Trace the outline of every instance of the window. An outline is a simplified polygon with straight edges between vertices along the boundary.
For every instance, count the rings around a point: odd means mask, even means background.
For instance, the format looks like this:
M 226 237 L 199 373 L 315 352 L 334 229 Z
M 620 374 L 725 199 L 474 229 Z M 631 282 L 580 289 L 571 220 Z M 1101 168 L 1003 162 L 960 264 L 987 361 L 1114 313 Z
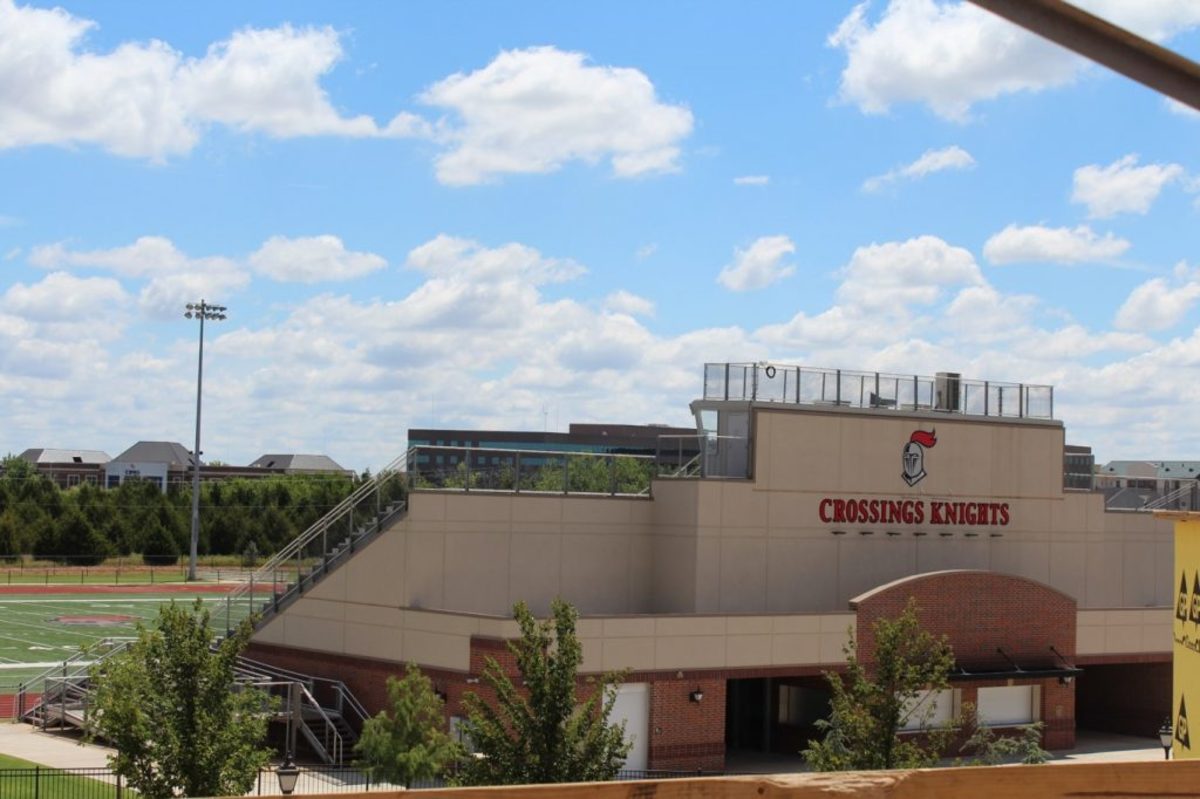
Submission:
M 935 728 L 951 722 L 955 716 L 956 694 L 952 688 L 938 691 L 922 691 L 905 706 L 901 716 L 903 723 L 901 730 L 912 731 L 924 728 Z
M 1010 726 L 1031 723 L 1037 719 L 1037 694 L 1036 687 L 1031 685 L 1019 685 L 978 688 L 977 710 L 981 720 L 988 726 Z
M 77 474 L 69 474 L 67 477 L 67 486 L 72 487 L 78 485 L 80 481 L 80 476 Z
M 114 489 L 119 487 L 121 481 L 119 475 L 108 475 L 107 480 L 106 487 L 110 489 Z

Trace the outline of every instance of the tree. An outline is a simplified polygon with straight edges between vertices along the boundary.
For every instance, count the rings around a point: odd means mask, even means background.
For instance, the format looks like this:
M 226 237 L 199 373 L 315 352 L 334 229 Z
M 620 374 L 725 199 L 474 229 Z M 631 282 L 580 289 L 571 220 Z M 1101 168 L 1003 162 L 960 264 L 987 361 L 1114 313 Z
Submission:
M 235 691 L 235 659 L 248 642 L 253 627 L 249 619 L 214 649 L 209 613 L 198 599 L 193 606 L 164 605 L 159 612 L 156 630 L 139 625 L 137 639 L 127 651 L 102 661 L 91 671 L 95 694 L 87 720 L 88 737 L 104 739 L 117 749 L 109 758 L 109 765 L 146 799 L 243 795 L 252 787 L 259 769 L 267 764 L 271 751 L 263 747 L 271 704 L 261 691 L 244 686 Z
M 826 731 L 823 741 L 811 741 L 804 754 L 813 769 L 824 771 L 930 767 L 937 762 L 952 733 L 952 727 L 932 728 L 931 721 L 936 709 L 932 697 L 948 686 L 948 675 L 953 663 L 953 653 L 945 636 L 935 637 L 920 627 L 915 600 L 910 600 L 904 611 L 895 619 L 879 619 L 873 626 L 875 646 L 871 661 L 865 664 L 858 656 L 853 631 L 844 649 L 848 660 L 845 674 L 826 673 L 832 692 L 830 718 L 817 723 Z M 920 735 L 899 736 L 906 726 Z
M 442 773 L 460 755 L 460 746 L 447 734 L 442 701 L 435 692 L 432 683 L 415 664 L 409 663 L 403 679 L 387 678 L 389 709 L 366 721 L 355 750 L 372 777 L 408 788 L 415 780 L 432 778 Z
M 463 698 L 468 714 L 462 728 L 466 740 L 474 747 L 477 757 L 467 758 L 458 780 L 466 785 L 521 784 L 607 780 L 615 778 L 632 745 L 624 740 L 624 724 L 608 724 L 623 674 L 609 673 L 587 680 L 588 689 L 583 697 L 578 696 L 577 674 L 583 651 L 576 634 L 577 610 L 559 598 L 551 603 L 551 618 L 538 622 L 523 601 L 513 608 L 522 635 L 508 644 L 525 685 L 520 691 L 494 658 L 488 658 L 481 680 L 496 694 L 494 704 L 471 692 Z
M 1045 763 L 1051 755 L 1041 747 L 1041 737 L 1044 725 L 1041 721 L 1018 727 L 1019 736 L 1000 736 L 980 718 L 976 706 L 970 703 L 964 703 L 958 722 L 960 732 L 966 739 L 959 752 L 969 754 L 963 763 L 967 765 L 997 765 L 1008 762 L 1017 762 L 1028 765 Z
M 64 563 L 87 566 L 96 565 L 103 562 L 110 552 L 110 546 L 104 536 L 96 531 L 86 516 L 78 510 L 70 509 L 59 520 L 60 525 L 55 544 L 57 558 Z

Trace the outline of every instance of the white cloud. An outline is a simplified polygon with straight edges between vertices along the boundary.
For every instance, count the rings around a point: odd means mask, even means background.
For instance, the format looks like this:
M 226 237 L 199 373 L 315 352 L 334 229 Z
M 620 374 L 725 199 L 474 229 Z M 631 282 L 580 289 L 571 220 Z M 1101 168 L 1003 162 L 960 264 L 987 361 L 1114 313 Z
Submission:
M 96 24 L 63 10 L 18 6 L 11 0 L 0 0 L 0 149 L 34 145 L 96 145 L 117 155 L 161 161 L 191 151 L 208 125 L 215 123 L 277 137 L 325 135 L 356 136 L 418 135 L 425 132 L 419 119 L 403 113 L 382 129 L 367 116 L 344 117 L 333 107 L 319 81 L 343 56 L 338 34 L 330 28 L 248 28 L 210 46 L 202 58 L 187 58 L 164 41 L 125 42 L 106 54 L 85 49 L 86 35 Z
M 1172 113 L 1177 115 L 1195 119 L 1200 118 L 1200 110 L 1171 98 L 1164 98 L 1164 102 L 1168 110 Z
M 604 302 L 604 309 L 614 312 L 632 316 L 651 317 L 655 314 L 655 304 L 650 300 L 622 289 L 607 296 Z
M 661 102 L 648 76 L 634 68 L 589 65 L 583 53 L 562 51 L 550 46 L 501 52 L 489 65 L 470 73 L 456 73 L 434 84 L 420 97 L 424 103 L 455 112 L 460 124 L 445 123 L 439 137 L 451 148 L 436 158 L 437 177 L 447 185 L 467 185 L 487 182 L 509 173 L 550 173 L 577 159 L 590 164 L 609 158 L 615 176 L 626 177 L 677 170 L 681 141 L 691 133 L 693 120 L 689 109 Z
M 732 180 L 735 185 L 752 186 L 761 186 L 768 185 L 771 178 L 767 175 L 747 175 L 736 177 Z
M 842 271 L 843 281 L 837 292 L 839 301 L 861 308 L 899 310 L 910 304 L 928 305 L 940 300 L 946 287 L 961 285 L 965 286 L 982 284 L 983 280 L 973 256 L 964 248 L 953 246 L 938 237 L 925 235 L 903 241 L 869 245 L 857 248 Z
M 65 272 L 53 272 L 32 286 L 17 282 L 10 286 L 0 298 L 0 310 L 37 322 L 73 322 L 90 326 L 97 316 L 104 315 L 106 309 L 126 304 L 128 296 L 118 281 L 111 278 L 80 278 Z
M 72 251 L 60 243 L 35 247 L 30 254 L 29 263 L 47 269 L 77 268 L 105 270 L 126 278 L 148 281 L 140 292 L 139 303 L 146 313 L 161 318 L 171 318 L 178 315 L 185 303 L 201 299 L 228 303 L 228 297 L 247 286 L 250 280 L 248 272 L 234 260 L 224 257 L 190 258 L 165 237 L 145 236 L 126 246 L 102 250 Z
M 829 45 L 846 51 L 847 63 L 841 77 L 840 97 L 868 113 L 885 113 L 893 103 L 925 102 L 938 116 L 959 121 L 966 120 L 974 103 L 1021 91 L 1038 91 L 1072 83 L 1088 62 L 1062 48 L 968 3 L 933 0 L 890 0 L 876 21 L 868 19 L 868 3 L 859 3 L 828 38 Z M 1190 0 L 1083 0 L 1078 4 L 1111 21 L 1159 41 L 1200 23 L 1200 6 Z
M 1200 446 L 1200 436 L 1177 424 L 1191 412 L 1195 369 L 1200 366 L 1200 330 L 1156 342 L 1143 326 L 1125 330 L 1086 327 L 1040 302 L 987 284 L 970 252 L 933 236 L 865 245 L 848 254 L 832 305 L 815 304 L 749 331 L 735 326 L 656 333 L 639 313 L 648 301 L 635 295 L 579 296 L 590 284 L 562 285 L 583 273 L 582 265 L 520 243 L 492 246 L 443 234 L 411 250 L 407 259 L 416 288 L 390 299 L 363 300 L 326 293 L 310 296 L 263 323 L 231 303 L 231 319 L 213 329 L 205 376 L 206 450 L 240 464 L 276 447 L 327 452 L 352 467 L 380 466 L 399 454 L 407 426 L 541 429 L 545 406 L 567 421 L 690 423 L 686 404 L 700 393 L 703 362 L 760 360 L 921 375 L 952 367 L 968 377 L 1055 384 L 1055 411 L 1065 420 L 1071 441 L 1092 444 L 1106 457 L 1148 456 Z M 0 407 L 9 423 L 1 446 L 16 449 L 53 438 L 68 420 L 77 429 L 101 431 L 76 444 L 118 449 L 151 429 L 184 437 L 194 400 L 195 330 L 181 320 L 147 335 L 124 319 L 137 295 L 110 276 L 55 274 L 0 296 Z M 59 249 L 49 255 L 65 268 L 123 268 L 147 282 L 154 274 L 132 246 L 111 251 Z M 1144 319 L 1176 314 L 1178 324 L 1190 322 L 1195 306 L 1164 305 L 1200 279 L 1194 267 L 1180 266 L 1140 313 Z M 165 275 L 187 277 L 198 259 L 179 255 L 188 267 Z M 1136 426 L 1142 436 L 1134 445 L 1126 433 Z M 108 267 L 86 267 L 74 262 L 102 262 Z M 159 256 L 174 251 L 159 241 Z
M 1096 218 L 1110 217 L 1119 213 L 1131 213 L 1146 214 L 1164 187 L 1184 177 L 1184 168 L 1178 164 L 1153 164 L 1137 167 L 1138 158 L 1137 154 L 1130 154 L 1104 167 L 1094 164 L 1075 169 L 1072 202 L 1087 205 L 1089 217 Z
M 1118 310 L 1115 319 L 1115 326 L 1124 330 L 1141 330 L 1158 331 L 1174 327 L 1200 300 L 1200 269 L 1190 269 L 1182 262 L 1175 267 L 1172 281 L 1160 277 L 1149 280 L 1136 287 Z
M 1026 262 L 1047 262 L 1067 264 L 1110 262 L 1122 255 L 1130 247 L 1130 242 L 1115 236 L 1110 232 L 1100 236 L 1087 226 L 1052 228 L 1040 225 L 1020 226 L 1011 224 L 988 239 L 984 247 L 984 256 L 992 263 L 997 265 Z
M 331 234 L 310 237 L 290 238 L 279 236 L 271 237 L 255 252 L 249 256 L 249 264 L 255 271 L 279 281 L 311 283 L 326 281 L 342 281 L 357 278 L 385 268 L 387 264 L 385 259 L 373 253 L 348 251 L 340 238 Z
M 744 291 L 765 288 L 795 273 L 795 266 L 785 261 L 796 250 L 795 246 L 789 236 L 777 235 L 757 238 L 747 249 L 735 249 L 734 261 L 722 269 L 717 279 L 720 284 L 733 291 Z
M 870 192 L 874 192 L 900 179 L 916 180 L 937 172 L 947 170 L 964 170 L 976 165 L 975 159 L 966 151 L 954 144 L 940 149 L 926 151 L 916 160 L 908 164 L 894 168 L 881 175 L 870 178 L 863 183 L 863 190 Z

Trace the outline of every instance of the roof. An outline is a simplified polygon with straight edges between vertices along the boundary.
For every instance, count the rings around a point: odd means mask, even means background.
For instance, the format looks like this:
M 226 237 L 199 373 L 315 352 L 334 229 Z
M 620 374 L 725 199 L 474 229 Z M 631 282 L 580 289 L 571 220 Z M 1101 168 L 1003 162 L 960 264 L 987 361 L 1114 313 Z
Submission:
M 171 466 L 190 467 L 192 463 L 190 451 L 177 442 L 148 441 L 139 441 L 116 457 L 113 461 L 124 462 L 149 463 L 165 463 Z
M 280 469 L 287 471 L 338 472 L 347 471 L 330 457 L 324 455 L 285 453 L 287 454 L 264 454 L 248 465 L 251 467 Z
M 21 453 L 20 458 L 34 464 L 102 464 L 111 460 L 107 453 L 102 451 L 75 449 L 31 448 Z

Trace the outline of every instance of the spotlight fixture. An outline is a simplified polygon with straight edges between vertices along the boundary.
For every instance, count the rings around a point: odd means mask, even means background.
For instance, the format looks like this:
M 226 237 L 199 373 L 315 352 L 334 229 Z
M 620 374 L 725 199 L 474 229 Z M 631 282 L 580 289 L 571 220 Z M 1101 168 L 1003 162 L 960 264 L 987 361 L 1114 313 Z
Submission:
M 689 699 L 690 701 L 698 704 L 702 702 L 704 697 L 704 693 L 698 686 L 696 689 L 689 693 Z

